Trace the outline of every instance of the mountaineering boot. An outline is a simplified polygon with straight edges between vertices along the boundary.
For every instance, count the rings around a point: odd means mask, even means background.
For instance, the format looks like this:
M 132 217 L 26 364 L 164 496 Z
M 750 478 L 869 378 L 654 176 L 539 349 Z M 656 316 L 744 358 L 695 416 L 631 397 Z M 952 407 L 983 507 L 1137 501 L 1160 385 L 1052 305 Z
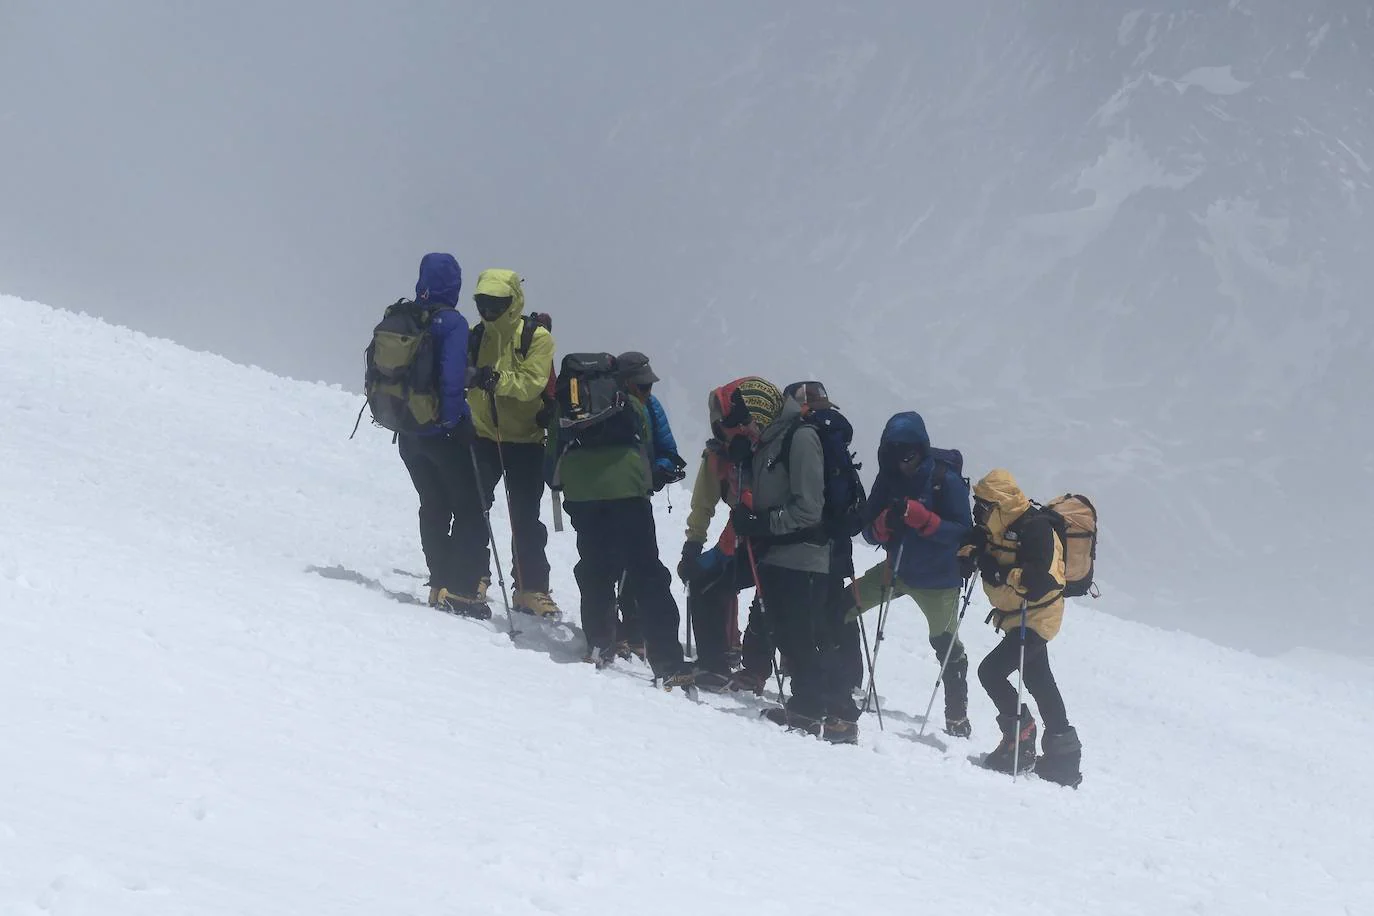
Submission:
M 616 658 L 614 647 L 605 647 L 589 646 L 582 659 L 584 663 L 593 664 L 599 670 L 607 667 L 613 664 Z
M 1036 764 L 1035 754 L 1037 727 L 1027 708 L 1022 705 L 1020 718 L 998 715 L 997 721 L 1002 734 L 1002 740 L 995 749 L 984 758 L 982 766 L 999 772 L 1012 773 L 1014 756 L 1018 773 L 1028 772 Z M 1019 752 L 1017 747 L 1019 735 Z
M 730 676 L 704 669 L 697 669 L 694 676 L 694 683 L 699 689 L 710 693 L 724 693 L 729 690 Z
M 482 576 L 477 585 L 476 592 L 476 599 L 485 603 L 488 599 L 488 591 L 490 587 L 491 581 L 489 576 Z
M 959 738 L 967 738 L 971 737 L 972 730 L 970 720 L 966 717 L 955 719 L 946 717 L 945 733 L 949 736 Z
M 1053 734 L 1046 733 L 1042 740 L 1043 752 L 1036 765 L 1036 775 L 1046 780 L 1065 786 L 1076 788 L 1082 782 L 1081 765 L 1081 745 L 1075 729 L 1071 726 L 1064 731 Z
M 553 600 L 550 593 L 546 591 L 534 591 L 516 590 L 514 597 L 514 606 L 516 611 L 533 615 L 540 618 L 556 620 L 561 619 L 562 613 Z
M 431 605 L 439 610 L 458 616 L 481 620 L 489 620 L 493 614 L 485 601 L 479 601 L 474 595 L 465 595 L 451 592 L 444 588 L 431 589 Z
M 767 675 L 749 671 L 748 669 L 741 669 L 730 676 L 727 687 L 731 692 L 750 692 L 756 695 L 762 695 L 767 681 Z
M 966 654 L 956 661 L 952 660 L 947 664 L 943 680 L 945 703 L 946 733 L 952 737 L 967 738 L 971 736 L 972 728 L 967 716 L 968 688 L 967 682 L 968 660 Z
M 676 687 L 686 689 L 695 685 L 695 673 L 691 665 L 684 662 L 681 667 L 661 674 L 656 672 L 655 677 L 661 687 L 665 690 L 670 690 Z
M 791 712 L 782 707 L 773 707 L 762 712 L 761 716 L 774 724 L 785 728 L 790 731 L 799 731 L 815 737 L 820 736 L 824 726 L 821 720 Z
M 646 660 L 646 650 L 643 642 L 635 643 L 623 640 L 616 643 L 616 651 L 618 656 L 623 659 L 628 660 L 633 657 L 637 657 L 642 661 Z
M 858 726 L 857 722 L 834 716 L 829 716 L 824 720 L 822 736 L 825 740 L 833 744 L 858 744 Z

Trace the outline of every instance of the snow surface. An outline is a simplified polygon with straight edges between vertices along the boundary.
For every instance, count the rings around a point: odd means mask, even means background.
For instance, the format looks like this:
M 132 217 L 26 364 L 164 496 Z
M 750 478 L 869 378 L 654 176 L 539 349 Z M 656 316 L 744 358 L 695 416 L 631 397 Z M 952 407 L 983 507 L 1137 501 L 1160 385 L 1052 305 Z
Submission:
M 293 382 L 80 316 L 0 296 L 0 494 L 7 521 L 0 539 L 0 747 L 0 914 L 55 914 L 704 913 L 794 914 L 952 912 L 976 914 L 1358 914 L 1374 909 L 1366 752 L 1374 749 L 1369 666 L 1317 653 L 1266 660 L 1073 605 L 1051 653 L 1085 749 L 1081 791 L 982 772 L 965 759 L 993 745 L 992 709 L 973 687 L 974 741 L 915 737 L 935 670 L 919 613 L 897 603 L 878 671 L 888 730 L 866 716 L 859 748 L 833 747 L 757 722 L 758 702 L 716 697 L 694 701 L 650 689 L 643 669 L 598 673 L 575 661 L 581 649 L 532 631 L 511 644 L 501 612 L 489 625 L 442 616 L 416 604 L 421 572 L 412 490 L 387 435 L 369 427 L 346 440 L 359 400 L 336 388 Z M 576 610 L 571 531 L 551 538 L 556 597 Z M 664 553 L 677 551 L 686 497 L 657 507 Z M 995 642 L 975 601 L 963 631 L 976 661 Z

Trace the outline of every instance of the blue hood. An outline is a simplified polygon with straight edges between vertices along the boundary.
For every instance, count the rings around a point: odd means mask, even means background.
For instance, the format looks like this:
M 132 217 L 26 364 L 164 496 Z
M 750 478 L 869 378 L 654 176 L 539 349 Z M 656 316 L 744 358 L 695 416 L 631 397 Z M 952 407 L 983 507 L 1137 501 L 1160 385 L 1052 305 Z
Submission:
M 455 308 L 460 295 L 462 278 L 460 265 L 453 255 L 445 253 L 429 253 L 422 258 L 415 290 L 416 301 L 438 302 Z
M 897 413 L 889 419 L 881 435 L 880 446 L 894 444 L 918 446 L 924 452 L 929 450 L 930 440 L 924 421 L 920 414 L 913 411 Z

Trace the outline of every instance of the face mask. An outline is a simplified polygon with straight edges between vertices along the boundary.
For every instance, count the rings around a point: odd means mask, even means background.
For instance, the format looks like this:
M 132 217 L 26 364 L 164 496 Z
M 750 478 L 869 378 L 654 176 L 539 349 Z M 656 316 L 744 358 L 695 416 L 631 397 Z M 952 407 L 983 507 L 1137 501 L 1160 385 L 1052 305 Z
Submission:
M 753 445 L 748 435 L 741 433 L 737 433 L 728 441 L 727 452 L 731 461 L 738 464 L 747 462 L 752 458 Z

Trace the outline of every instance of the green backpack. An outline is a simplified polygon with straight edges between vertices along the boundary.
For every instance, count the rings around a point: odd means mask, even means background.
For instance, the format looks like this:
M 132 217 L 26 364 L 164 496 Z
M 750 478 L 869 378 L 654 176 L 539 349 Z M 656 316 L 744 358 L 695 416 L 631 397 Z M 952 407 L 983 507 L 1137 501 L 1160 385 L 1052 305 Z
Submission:
M 426 304 L 402 299 L 387 308 L 382 319 L 374 328 L 372 340 L 365 352 L 366 364 L 364 391 L 375 424 L 396 433 L 413 434 L 427 432 L 437 428 L 440 421 L 439 377 L 434 343 L 430 328 L 432 318 L 437 311 L 448 306 Z

